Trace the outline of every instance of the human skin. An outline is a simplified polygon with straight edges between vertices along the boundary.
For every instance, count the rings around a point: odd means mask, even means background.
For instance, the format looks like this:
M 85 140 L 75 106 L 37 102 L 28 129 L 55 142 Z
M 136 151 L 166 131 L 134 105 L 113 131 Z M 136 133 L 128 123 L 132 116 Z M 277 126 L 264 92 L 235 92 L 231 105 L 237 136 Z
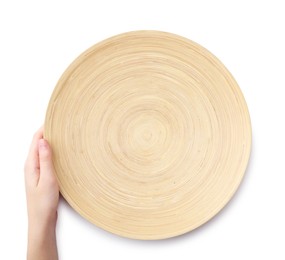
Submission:
M 52 162 L 52 153 L 51 148 L 48 143 L 43 137 L 43 128 L 40 128 L 34 135 L 25 165 L 25 181 L 28 216 L 28 237 L 27 260 L 57 260 L 58 258 L 56 239 L 56 232 L 57 212 L 59 197 L 59 190 L 57 181 L 54 174 L 54 170 Z

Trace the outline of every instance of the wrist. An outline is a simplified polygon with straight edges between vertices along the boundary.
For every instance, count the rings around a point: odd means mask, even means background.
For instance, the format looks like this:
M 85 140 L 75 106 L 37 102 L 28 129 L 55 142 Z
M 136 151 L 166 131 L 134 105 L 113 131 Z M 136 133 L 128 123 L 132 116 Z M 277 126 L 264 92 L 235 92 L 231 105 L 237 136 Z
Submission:
M 40 237 L 38 236 L 45 235 L 55 233 L 57 218 L 57 213 L 53 215 L 55 216 L 49 216 L 44 218 L 34 217 L 29 217 L 28 228 L 28 232 L 29 236 L 35 236 Z
M 36 256 L 34 255 L 40 256 L 44 255 L 48 256 L 53 255 L 53 257 L 49 258 L 43 258 L 46 259 L 58 259 L 57 255 L 56 242 L 56 222 L 45 222 L 38 221 L 34 222 L 29 222 L 28 239 L 28 252 L 27 254 L 29 259 L 40 259 L 38 258 L 33 258 Z
M 28 235 L 28 243 L 29 247 L 32 246 L 32 247 L 35 246 L 40 248 L 45 246 L 48 241 L 55 241 L 56 237 L 56 229 L 54 224 L 50 224 L 46 225 L 31 225 L 29 226 Z

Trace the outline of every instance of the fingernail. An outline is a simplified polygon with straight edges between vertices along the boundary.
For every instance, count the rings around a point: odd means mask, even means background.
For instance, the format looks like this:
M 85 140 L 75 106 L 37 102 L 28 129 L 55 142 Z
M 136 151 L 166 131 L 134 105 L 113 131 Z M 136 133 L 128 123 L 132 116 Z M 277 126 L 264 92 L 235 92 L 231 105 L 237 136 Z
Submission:
M 42 149 L 46 149 L 47 147 L 46 141 L 44 139 L 40 139 L 39 142 L 39 148 Z

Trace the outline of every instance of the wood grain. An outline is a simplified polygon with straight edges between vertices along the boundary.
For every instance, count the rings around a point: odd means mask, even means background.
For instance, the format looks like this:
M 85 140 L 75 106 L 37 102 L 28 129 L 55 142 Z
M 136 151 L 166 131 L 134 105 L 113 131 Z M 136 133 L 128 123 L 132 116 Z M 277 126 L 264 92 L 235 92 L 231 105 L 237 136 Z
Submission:
M 150 240 L 167 238 L 179 235 L 195 229 L 210 219 L 221 210 L 234 194 L 240 183 L 245 171 L 250 154 L 251 140 L 251 128 L 249 115 L 245 100 L 235 80 L 219 60 L 203 47 L 185 38 L 169 33 L 154 31 L 137 31 L 123 34 L 110 38 L 93 46 L 77 58 L 63 74 L 52 95 L 46 114 L 44 136 L 51 144 L 54 155 L 53 161 L 61 193 L 71 206 L 84 217 L 101 228 L 125 237 Z

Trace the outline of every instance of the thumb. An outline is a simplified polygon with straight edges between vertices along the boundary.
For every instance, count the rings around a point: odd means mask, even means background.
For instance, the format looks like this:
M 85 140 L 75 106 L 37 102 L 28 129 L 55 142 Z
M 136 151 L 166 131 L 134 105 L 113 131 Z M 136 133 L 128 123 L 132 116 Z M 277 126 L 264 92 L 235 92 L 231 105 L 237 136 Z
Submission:
M 55 179 L 54 178 L 53 171 L 52 154 L 51 149 L 47 141 L 43 139 L 40 139 L 39 142 L 39 155 L 40 173 L 40 179 L 49 180 Z

